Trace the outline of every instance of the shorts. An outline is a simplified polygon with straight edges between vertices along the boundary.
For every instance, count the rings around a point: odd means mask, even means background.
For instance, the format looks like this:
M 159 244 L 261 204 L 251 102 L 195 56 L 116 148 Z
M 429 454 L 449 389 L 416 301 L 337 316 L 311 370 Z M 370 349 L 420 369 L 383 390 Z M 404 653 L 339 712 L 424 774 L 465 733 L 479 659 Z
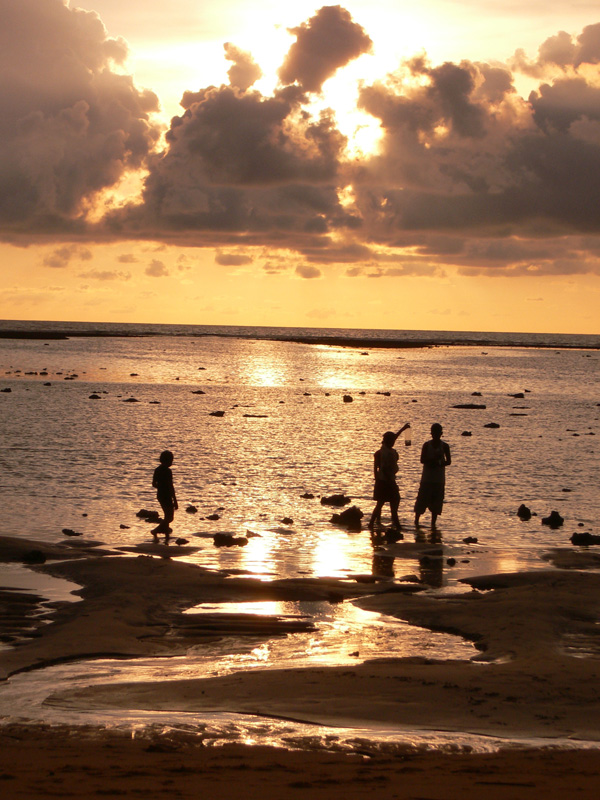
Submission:
M 420 515 L 428 509 L 432 514 L 441 515 L 443 506 L 445 493 L 445 485 L 442 483 L 421 483 L 415 503 L 414 510 L 417 515 Z
M 373 499 L 378 502 L 400 502 L 400 494 L 398 486 L 395 482 L 376 480 L 375 482 L 373 494 Z

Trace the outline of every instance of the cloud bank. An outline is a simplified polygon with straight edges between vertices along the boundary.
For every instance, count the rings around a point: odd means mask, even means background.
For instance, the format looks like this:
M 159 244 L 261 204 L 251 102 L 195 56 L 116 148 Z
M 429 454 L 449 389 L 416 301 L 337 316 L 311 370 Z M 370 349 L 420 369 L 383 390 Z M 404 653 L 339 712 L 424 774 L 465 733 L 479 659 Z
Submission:
M 379 123 L 381 134 L 378 151 L 356 159 L 332 109 L 314 111 L 327 81 L 352 61 L 374 51 L 368 32 L 341 6 L 326 6 L 291 30 L 294 40 L 278 72 L 279 85 L 267 96 L 252 87 L 262 75 L 258 57 L 225 42 L 224 57 L 231 62 L 228 85 L 185 89 L 181 99 L 182 114 L 173 118 L 163 144 L 159 145 L 158 100 L 152 92 L 138 89 L 124 70 L 127 48 L 122 40 L 109 38 L 98 16 L 66 5 L 62 0 L 0 0 L 0 177 L 0 237 L 23 244 L 49 238 L 142 239 L 218 249 L 217 263 L 251 264 L 253 247 L 294 251 L 305 264 L 295 274 L 308 279 L 319 277 L 328 264 L 345 264 L 349 276 L 434 274 L 449 265 L 468 274 L 550 275 L 600 271 L 600 23 L 587 26 L 577 36 L 563 31 L 543 42 L 534 58 L 518 50 L 503 63 L 430 63 L 424 54 L 402 61 L 395 72 L 359 89 L 357 107 Z M 98 208 L 99 197 L 129 173 L 144 169 L 146 173 L 142 198 L 107 213 Z M 519 96 L 514 82 L 522 74 L 537 83 L 527 98 Z M 153 263 L 146 274 L 159 278 L 166 273 Z

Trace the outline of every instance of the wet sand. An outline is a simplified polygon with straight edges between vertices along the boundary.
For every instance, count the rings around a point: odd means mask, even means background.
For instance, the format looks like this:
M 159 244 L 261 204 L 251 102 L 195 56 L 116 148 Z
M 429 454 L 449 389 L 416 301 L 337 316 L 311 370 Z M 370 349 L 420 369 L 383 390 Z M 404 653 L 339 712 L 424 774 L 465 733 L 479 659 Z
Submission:
M 328 796 L 443 797 L 538 798 L 561 790 L 569 796 L 596 797 L 600 781 L 600 751 L 583 749 L 600 740 L 598 616 L 600 612 L 600 574 L 583 570 L 598 565 L 593 553 L 568 562 L 569 568 L 470 579 L 471 591 L 432 597 L 415 584 L 365 583 L 330 578 L 264 581 L 207 570 L 166 557 L 161 544 L 154 556 L 125 557 L 5 538 L 0 541 L 0 560 L 19 560 L 18 554 L 40 548 L 48 560 L 32 568 L 79 583 L 81 602 L 54 605 L 32 638 L 24 634 L 14 648 L 0 652 L 1 677 L 63 661 L 112 655 L 122 657 L 179 655 L 230 633 L 269 638 L 312 627 L 310 617 L 184 614 L 183 610 L 200 602 L 236 602 L 252 599 L 293 599 L 349 602 L 423 627 L 459 634 L 477 643 L 479 661 L 438 661 L 415 658 L 370 660 L 353 666 L 243 671 L 215 678 L 96 686 L 57 694 L 47 702 L 83 708 L 123 708 L 203 712 L 226 711 L 340 726 L 380 726 L 449 731 L 502 737 L 508 743 L 537 736 L 549 742 L 569 739 L 582 750 L 540 749 L 530 752 L 508 748 L 493 754 L 418 751 L 408 745 L 359 742 L 352 754 L 323 752 L 323 743 L 314 751 L 297 752 L 240 745 L 208 747 L 194 731 L 147 730 L 132 740 L 131 732 L 51 728 L 29 724 L 0 727 L 1 777 L 15 797 L 37 797 L 49 792 L 78 797 L 119 793 L 191 797 L 208 790 L 213 797 Z M 561 550 L 548 555 L 561 564 Z

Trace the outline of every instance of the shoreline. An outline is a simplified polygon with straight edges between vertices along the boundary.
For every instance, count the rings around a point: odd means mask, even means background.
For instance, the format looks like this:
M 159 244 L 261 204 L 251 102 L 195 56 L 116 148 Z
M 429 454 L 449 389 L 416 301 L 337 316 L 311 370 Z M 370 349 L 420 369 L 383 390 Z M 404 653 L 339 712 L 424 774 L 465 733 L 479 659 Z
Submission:
M 513 342 L 498 342 L 484 337 L 467 341 L 450 337 L 442 339 L 410 339 L 332 336 L 268 335 L 214 332 L 180 333 L 169 333 L 148 331 L 138 332 L 90 330 L 86 331 L 68 329 L 60 330 L 44 330 L 0 329 L 0 339 L 31 340 L 47 340 L 62 341 L 74 338 L 153 338 L 161 336 L 172 336 L 176 338 L 213 338 L 236 339 L 251 341 L 273 341 L 299 344 L 364 349 L 422 349 L 442 347 L 479 347 L 521 349 L 600 351 L 600 343 L 587 345 L 562 343 L 557 344 L 517 340 Z
M 0 537 L 0 562 L 19 561 L 36 549 L 47 561 L 30 568 L 78 584 L 79 602 L 53 602 L 41 621 L 31 603 L 20 606 L 22 638 L 15 647 L 0 652 L 2 678 L 64 662 L 102 658 L 165 658 L 184 655 L 225 639 L 234 653 L 246 641 L 260 641 L 311 628 L 311 620 L 268 615 L 183 613 L 198 602 L 234 603 L 259 598 L 348 602 L 416 626 L 458 634 L 475 642 L 480 655 L 470 660 L 434 660 L 421 657 L 375 658 L 350 665 L 236 670 L 222 676 L 165 680 L 158 665 L 156 677 L 135 683 L 110 681 L 81 688 L 49 686 L 44 705 L 81 713 L 82 724 L 56 725 L 6 717 L 0 721 L 0 747 L 5 757 L 0 776 L 21 800 L 40 797 L 49 789 L 66 797 L 75 786 L 77 796 L 145 792 L 153 797 L 197 797 L 202 790 L 224 800 L 242 793 L 250 800 L 269 800 L 289 795 L 312 800 L 391 797 L 479 800 L 483 788 L 490 800 L 541 799 L 558 790 L 586 799 L 596 797 L 600 773 L 600 659 L 595 651 L 584 657 L 570 649 L 572 637 L 593 638 L 600 606 L 600 574 L 596 552 L 569 560 L 568 567 L 469 578 L 470 592 L 432 595 L 413 585 L 362 584 L 342 579 L 320 578 L 264 581 L 206 569 L 165 557 L 161 551 L 133 557 L 112 551 L 50 545 L 19 537 Z M 249 734 L 234 743 L 188 721 L 188 714 L 224 712 L 265 720 L 296 720 L 340 730 L 340 735 L 282 735 L 280 747 L 256 743 Z M 132 710 L 169 711 L 168 723 L 88 724 L 93 711 L 110 710 L 111 720 Z M 411 741 L 408 731 L 443 732 L 457 741 L 432 747 Z M 494 752 L 474 752 L 465 741 L 469 734 L 507 743 Z M 398 739 L 372 740 L 365 731 L 376 724 Z M 361 735 L 341 742 L 346 726 L 361 727 Z M 547 555 L 552 564 L 564 563 L 559 549 Z M 39 619 L 38 628 L 26 638 L 31 619 Z

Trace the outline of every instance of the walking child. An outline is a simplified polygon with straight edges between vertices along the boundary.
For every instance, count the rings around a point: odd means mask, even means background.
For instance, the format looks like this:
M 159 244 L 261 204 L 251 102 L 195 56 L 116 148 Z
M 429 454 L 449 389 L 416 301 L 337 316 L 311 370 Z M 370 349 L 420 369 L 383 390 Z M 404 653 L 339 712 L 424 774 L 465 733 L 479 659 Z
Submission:
M 155 470 L 153 476 L 152 485 L 157 489 L 157 499 L 163 511 L 163 519 L 156 528 L 152 530 L 152 534 L 156 536 L 160 533 L 164 533 L 167 540 L 172 531 L 170 524 L 174 518 L 174 511 L 178 509 L 178 505 L 174 488 L 172 472 L 170 468 L 173 462 L 174 457 L 172 451 L 166 450 L 160 454 L 159 458 L 160 464 Z

